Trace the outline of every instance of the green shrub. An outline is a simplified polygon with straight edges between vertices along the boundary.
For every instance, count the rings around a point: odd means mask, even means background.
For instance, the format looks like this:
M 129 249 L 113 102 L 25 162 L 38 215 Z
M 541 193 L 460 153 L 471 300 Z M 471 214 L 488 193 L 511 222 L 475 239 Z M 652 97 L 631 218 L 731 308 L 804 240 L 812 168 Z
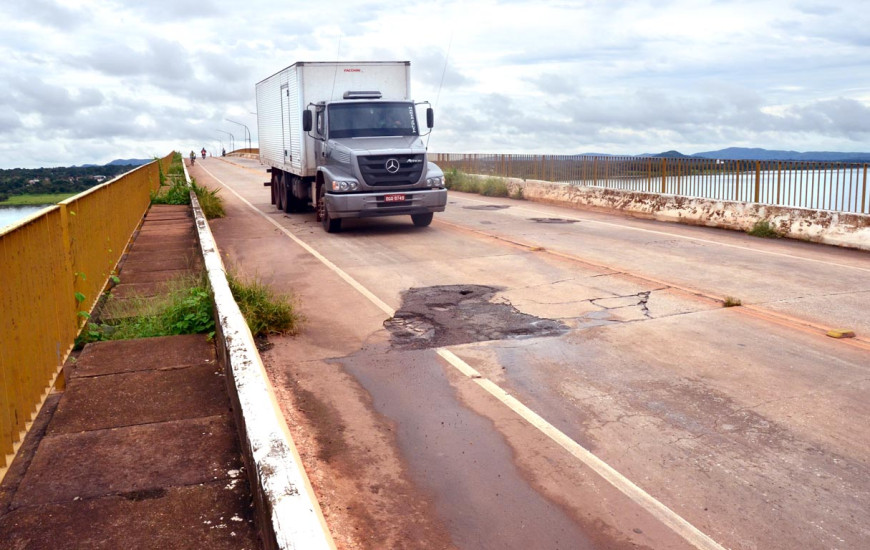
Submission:
M 213 333 L 215 326 L 213 315 L 213 301 L 206 280 L 187 277 L 171 282 L 165 296 L 144 298 L 134 298 L 120 302 L 113 302 L 111 298 L 103 305 L 101 316 L 113 319 L 104 323 L 89 323 L 76 340 L 77 347 L 95 341 L 143 338 L 183 334 Z
M 168 308 L 160 313 L 161 322 L 170 335 L 187 334 L 195 334 L 213 332 L 215 326 L 213 314 L 213 302 L 208 288 L 205 285 L 191 288 L 185 293 L 178 295 Z
M 184 205 L 190 205 L 190 197 L 189 195 L 190 189 L 184 181 L 175 180 L 171 185 L 163 186 L 155 192 L 151 192 L 151 204 Z
M 207 219 L 221 218 L 225 216 L 225 212 L 222 198 L 218 194 L 221 189 L 210 189 L 203 186 L 199 186 L 193 177 L 191 180 L 191 187 L 195 194 L 202 210 Z
M 290 297 L 286 295 L 277 295 L 267 285 L 256 279 L 250 282 L 241 281 L 238 277 L 231 273 L 227 273 L 227 277 L 231 291 L 253 335 L 259 337 L 271 334 L 296 334 L 302 321 L 301 317 L 295 310 Z
M 453 167 L 445 171 L 445 187 L 448 189 L 463 192 L 480 194 L 485 196 L 506 197 L 510 195 L 508 188 L 503 178 L 492 176 L 482 179 L 478 177 L 466 174 Z
M 496 177 L 488 177 L 480 183 L 478 193 L 484 196 L 505 197 L 509 195 L 508 189 L 503 179 Z
M 445 187 L 448 189 L 454 190 L 462 192 L 477 193 L 479 192 L 479 186 L 478 179 L 461 172 L 454 168 L 452 168 L 445 172 Z
M 779 238 L 780 234 L 776 230 L 767 220 L 758 220 L 747 233 L 752 236 L 763 238 Z

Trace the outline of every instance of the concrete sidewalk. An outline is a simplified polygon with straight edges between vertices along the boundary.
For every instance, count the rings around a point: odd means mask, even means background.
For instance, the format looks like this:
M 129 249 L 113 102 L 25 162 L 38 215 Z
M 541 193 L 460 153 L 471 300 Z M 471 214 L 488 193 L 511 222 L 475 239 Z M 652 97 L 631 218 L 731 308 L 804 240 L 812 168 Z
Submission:
M 250 491 L 242 465 L 241 452 L 223 372 L 216 359 L 214 345 L 202 334 L 88 344 L 66 371 L 67 390 L 49 396 L 0 488 L 0 547 L 20 549 L 65 548 L 187 548 L 236 549 L 261 547 L 254 525 Z M 118 300 L 136 296 L 158 297 L 168 281 L 181 275 L 194 275 L 202 270 L 190 207 L 153 206 L 137 236 L 120 272 L 121 283 L 112 291 Z

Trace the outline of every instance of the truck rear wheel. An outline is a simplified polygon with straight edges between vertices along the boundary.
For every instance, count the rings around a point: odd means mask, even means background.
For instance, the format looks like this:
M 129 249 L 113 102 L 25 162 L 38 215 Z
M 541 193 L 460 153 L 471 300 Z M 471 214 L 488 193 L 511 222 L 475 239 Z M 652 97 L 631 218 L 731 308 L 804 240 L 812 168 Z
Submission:
M 276 180 L 273 185 L 274 193 L 276 198 L 275 203 L 276 208 L 280 211 L 284 211 L 284 202 L 285 198 L 284 187 L 284 181 L 283 174 L 279 174 L 276 178 Z
M 284 184 L 282 187 L 283 191 L 283 211 L 287 213 L 291 213 L 297 211 L 295 207 L 296 202 L 292 194 L 292 187 L 287 183 L 289 183 L 285 177 Z
M 411 216 L 413 223 L 416 227 L 425 227 L 430 225 L 433 219 L 434 214 L 430 212 L 425 214 L 415 214 Z

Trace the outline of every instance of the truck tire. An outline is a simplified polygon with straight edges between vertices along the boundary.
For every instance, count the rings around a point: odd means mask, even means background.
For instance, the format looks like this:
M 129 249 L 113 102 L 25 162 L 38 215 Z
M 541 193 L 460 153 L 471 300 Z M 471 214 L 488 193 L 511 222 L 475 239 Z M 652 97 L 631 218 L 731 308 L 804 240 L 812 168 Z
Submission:
M 287 185 L 288 191 L 287 195 L 291 212 L 305 212 L 308 206 L 307 191 L 304 181 L 300 177 L 293 175 L 288 178 Z
M 325 201 L 325 185 L 321 191 L 318 203 L 318 209 L 324 230 L 328 233 L 336 233 L 340 231 L 341 227 L 341 219 L 331 219 Z
M 411 216 L 413 223 L 416 227 L 425 227 L 430 225 L 433 219 L 434 214 L 430 212 L 425 214 L 415 214 Z
M 287 213 L 292 213 L 298 211 L 295 207 L 296 202 L 292 194 L 292 187 L 287 183 L 289 183 L 285 177 L 283 188 L 283 211 Z
M 284 188 L 284 181 L 283 174 L 279 174 L 276 178 L 276 181 L 274 185 L 275 189 L 275 193 L 276 199 L 275 204 L 276 208 L 280 211 L 284 211 L 284 201 L 285 197 Z

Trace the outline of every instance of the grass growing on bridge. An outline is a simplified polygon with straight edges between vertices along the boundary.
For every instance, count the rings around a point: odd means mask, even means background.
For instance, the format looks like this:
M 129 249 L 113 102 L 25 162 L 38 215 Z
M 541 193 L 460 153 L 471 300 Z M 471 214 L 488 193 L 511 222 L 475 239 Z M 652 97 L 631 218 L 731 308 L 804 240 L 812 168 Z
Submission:
M 110 295 L 93 318 L 104 320 L 87 323 L 76 341 L 78 349 L 89 342 L 110 340 L 133 339 L 184 334 L 214 334 L 215 328 L 211 291 L 206 278 L 187 276 L 171 281 L 164 293 L 156 297 L 137 297 L 115 301 Z M 296 334 L 301 326 L 302 319 L 289 296 L 274 293 L 268 286 L 258 280 L 244 281 L 229 272 L 227 278 L 232 292 L 254 336 L 263 337 L 272 334 Z
M 445 188 L 462 192 L 474 193 L 486 196 L 506 197 L 510 195 L 509 189 L 503 178 L 493 176 L 482 178 L 467 174 L 452 168 L 445 171 Z
M 222 199 L 218 194 L 220 189 L 210 189 L 197 184 L 195 178 L 191 178 L 190 187 L 185 180 L 182 155 L 176 152 L 165 175 L 160 167 L 160 186 L 157 191 L 151 193 L 151 204 L 187 205 L 191 204 L 190 191 L 194 191 L 203 213 L 207 219 L 211 219 L 224 217 L 225 213 Z
M 114 300 L 111 296 L 101 305 L 99 314 L 94 318 L 102 318 L 106 321 L 88 323 L 77 339 L 77 346 L 96 341 L 130 339 L 186 334 L 213 333 L 215 328 L 213 313 L 213 303 L 208 285 L 204 278 L 194 277 L 182 277 L 168 284 L 166 292 L 156 297 L 136 297 L 125 300 Z
M 195 178 L 191 178 L 190 186 L 184 181 L 183 172 L 180 176 L 175 170 L 176 164 L 173 162 L 166 176 L 161 178 L 161 186 L 157 191 L 151 193 L 151 204 L 187 205 L 191 204 L 190 194 L 191 189 L 195 193 L 205 216 L 209 219 L 221 218 L 225 216 L 223 201 L 219 194 L 220 189 L 210 189 L 197 184 Z
M 232 293 L 254 337 L 262 337 L 271 334 L 297 334 L 302 321 L 300 314 L 296 311 L 290 296 L 274 293 L 271 288 L 257 279 L 250 281 L 243 281 L 235 274 L 228 272 L 227 279 Z
M 766 220 L 758 220 L 747 233 L 752 236 L 763 238 L 778 238 L 781 236 L 776 229 L 772 226 L 770 222 Z

